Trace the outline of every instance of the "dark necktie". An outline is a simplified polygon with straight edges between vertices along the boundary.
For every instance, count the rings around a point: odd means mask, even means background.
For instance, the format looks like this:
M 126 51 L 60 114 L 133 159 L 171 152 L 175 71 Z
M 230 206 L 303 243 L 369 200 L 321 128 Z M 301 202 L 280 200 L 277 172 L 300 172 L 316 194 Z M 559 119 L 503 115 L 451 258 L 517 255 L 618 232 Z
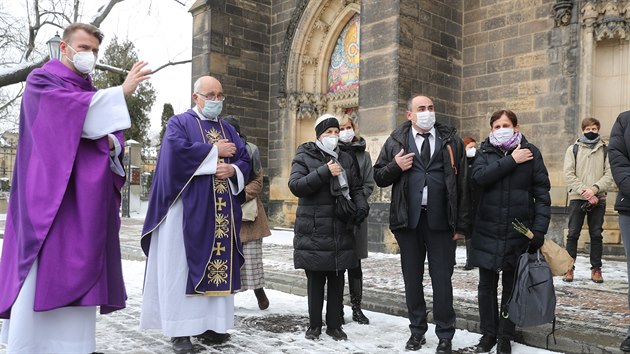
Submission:
M 421 147 L 421 160 L 425 167 L 429 165 L 429 163 L 431 156 L 430 145 L 429 141 L 430 133 L 423 133 L 425 134 L 420 134 L 424 139 L 424 140 Z

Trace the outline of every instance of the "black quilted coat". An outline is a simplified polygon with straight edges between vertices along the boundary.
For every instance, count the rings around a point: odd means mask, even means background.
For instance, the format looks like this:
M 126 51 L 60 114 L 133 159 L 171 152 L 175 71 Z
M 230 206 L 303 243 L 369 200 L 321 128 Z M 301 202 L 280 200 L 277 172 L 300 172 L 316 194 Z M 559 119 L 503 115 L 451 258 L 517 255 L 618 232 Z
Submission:
M 513 228 L 512 222 L 517 218 L 531 230 L 546 234 L 550 221 L 550 182 L 541 152 L 523 137 L 521 147 L 532 151 L 533 159 L 518 165 L 511 156 L 512 150 L 505 154 L 499 149 L 490 144 L 488 138 L 484 141 L 476 155 L 472 172 L 472 182 L 478 190 L 479 201 L 472 238 L 472 265 L 495 271 L 516 269 L 518 256 L 527 250 L 530 240 Z
M 320 150 L 314 142 L 307 142 L 298 147 L 296 155 L 293 159 L 291 173 L 288 185 L 292 193 L 299 198 L 294 231 L 294 268 L 318 271 L 332 271 L 349 269 L 358 266 L 357 258 L 353 249 L 354 244 L 353 225 L 347 220 L 341 220 L 334 215 L 335 199 L 331 193 L 331 183 L 334 178 L 326 164 L 332 158 Z M 368 210 L 368 205 L 363 195 L 362 188 L 352 157 L 347 153 L 337 150 L 339 154 L 338 161 L 346 172 L 350 189 L 350 194 L 358 209 Z

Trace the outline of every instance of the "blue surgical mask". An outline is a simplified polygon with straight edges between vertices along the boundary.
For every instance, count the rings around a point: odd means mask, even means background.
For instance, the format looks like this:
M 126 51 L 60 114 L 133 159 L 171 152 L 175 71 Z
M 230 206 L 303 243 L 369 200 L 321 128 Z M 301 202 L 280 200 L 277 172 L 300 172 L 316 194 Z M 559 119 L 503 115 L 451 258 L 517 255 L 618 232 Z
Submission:
M 216 118 L 221 112 L 222 110 L 223 101 L 216 101 L 206 100 L 204 106 L 202 110 L 202 114 L 207 118 L 212 119 Z

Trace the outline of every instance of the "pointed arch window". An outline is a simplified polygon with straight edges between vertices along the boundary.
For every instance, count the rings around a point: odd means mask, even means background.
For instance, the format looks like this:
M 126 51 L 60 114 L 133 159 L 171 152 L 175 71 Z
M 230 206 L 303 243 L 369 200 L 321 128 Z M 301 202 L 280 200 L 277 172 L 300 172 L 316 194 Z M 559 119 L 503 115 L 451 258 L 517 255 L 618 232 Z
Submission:
M 348 22 L 339 36 L 335 47 L 331 56 L 328 72 L 327 87 L 327 92 L 332 93 L 350 90 L 356 90 L 359 86 L 360 41 L 360 16 L 357 12 Z

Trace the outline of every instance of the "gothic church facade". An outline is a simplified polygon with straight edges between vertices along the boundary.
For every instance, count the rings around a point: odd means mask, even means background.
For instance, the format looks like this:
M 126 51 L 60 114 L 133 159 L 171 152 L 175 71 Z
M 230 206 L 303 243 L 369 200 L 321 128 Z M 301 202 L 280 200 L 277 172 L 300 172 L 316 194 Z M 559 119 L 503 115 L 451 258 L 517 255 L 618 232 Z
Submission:
M 580 121 L 591 115 L 602 121 L 602 136 L 607 137 L 617 114 L 630 108 L 630 0 L 214 0 L 199 0 L 189 9 L 193 17 L 193 83 L 199 76 L 212 75 L 221 80 L 227 97 L 223 113 L 238 116 L 245 135 L 260 147 L 266 178 L 266 200 L 271 222 L 276 226 L 290 227 L 295 217 L 296 201 L 287 188 L 292 158 L 298 145 L 315 139 L 313 125 L 316 118 L 323 113 L 349 114 L 359 118 L 360 134 L 368 141 L 368 149 L 374 161 L 389 133 L 405 119 L 406 102 L 414 94 L 422 93 L 433 98 L 438 121 L 455 126 L 462 137 L 471 136 L 479 141 L 487 137 L 491 112 L 505 108 L 516 111 L 523 134 L 541 149 L 550 174 L 554 217 L 548 235 L 560 243 L 566 232 L 566 186 L 561 172 L 565 150 L 580 133 Z M 396 251 L 395 241 L 388 227 L 389 189 L 376 189 L 370 200 L 371 205 L 369 242 L 371 251 Z M 620 243 L 613 205 L 614 193 L 609 193 L 604 242 L 612 247 Z

